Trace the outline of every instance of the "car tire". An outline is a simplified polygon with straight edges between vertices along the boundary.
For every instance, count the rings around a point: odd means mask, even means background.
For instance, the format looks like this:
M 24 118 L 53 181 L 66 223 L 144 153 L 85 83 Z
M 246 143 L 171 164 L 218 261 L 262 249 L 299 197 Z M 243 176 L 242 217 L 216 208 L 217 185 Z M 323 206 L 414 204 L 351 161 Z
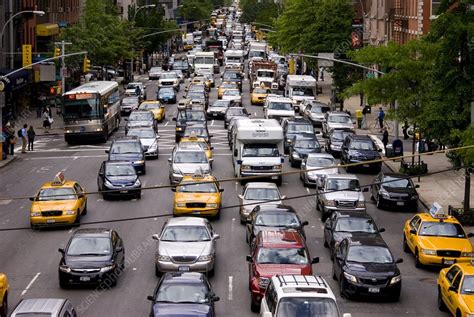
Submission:
M 437 305 L 439 310 L 445 312 L 443 311 L 447 311 L 447 308 L 445 304 L 443 299 L 442 298 L 440 287 L 438 287 L 438 288 Z
M 410 251 L 409 246 L 408 246 L 405 234 L 404 235 L 403 240 L 403 244 L 402 248 L 405 253 L 409 253 Z
M 329 248 L 329 245 L 325 237 L 323 238 L 324 240 L 323 246 L 326 248 Z
M 2 306 L 0 309 L 0 317 L 7 317 L 8 311 L 8 292 L 6 292 L 3 299 Z
M 77 215 L 75 220 L 73 224 L 73 226 L 79 226 L 81 221 L 81 216 L 79 208 L 77 211 Z
M 344 298 L 349 299 L 349 297 L 345 291 L 345 285 L 343 276 L 340 276 L 339 281 L 339 286 L 340 296 L 342 297 L 346 297 Z
M 276 184 L 277 186 L 281 186 L 282 184 L 282 178 L 280 175 L 276 181 Z
M 253 313 L 258 313 L 260 310 L 260 305 L 254 301 L 253 297 L 251 295 L 251 301 L 250 308 Z
M 60 278 L 59 279 L 59 285 L 61 289 L 67 289 L 69 288 L 69 284 L 64 280 Z
M 213 266 L 212 269 L 207 272 L 208 277 L 210 278 L 214 276 L 215 274 L 215 269 Z
M 155 263 L 155 276 L 160 277 L 162 276 L 162 272 L 159 270 L 157 265 Z
M 141 199 L 141 194 L 142 194 L 140 190 L 138 193 L 137 191 L 137 194 L 135 196 L 136 199 Z
M 382 209 L 381 201 L 380 199 L 380 195 L 377 195 L 376 200 L 376 205 L 377 209 Z
M 415 267 L 418 268 L 422 268 L 423 266 L 419 259 L 419 253 L 417 248 L 415 251 Z
M 86 202 L 82 213 L 83 217 L 85 214 L 86 216 L 88 211 L 87 204 L 87 200 Z
M 290 165 L 291 167 L 295 168 L 299 167 L 297 165 L 297 163 L 296 163 L 292 160 L 290 160 Z

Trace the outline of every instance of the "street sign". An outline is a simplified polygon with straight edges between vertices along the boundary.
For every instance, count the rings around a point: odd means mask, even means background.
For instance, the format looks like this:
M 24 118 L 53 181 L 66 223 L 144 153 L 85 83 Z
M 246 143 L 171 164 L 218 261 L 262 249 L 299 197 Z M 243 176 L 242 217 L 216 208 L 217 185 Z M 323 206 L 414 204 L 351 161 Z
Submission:
M 332 61 L 322 59 L 318 59 L 318 67 L 332 67 L 334 64 L 334 62 Z M 334 59 L 334 53 L 318 53 L 317 56 L 320 57 Z
M 22 65 L 24 68 L 31 69 L 31 66 L 27 66 L 32 64 L 32 45 L 28 44 L 23 44 L 22 47 Z

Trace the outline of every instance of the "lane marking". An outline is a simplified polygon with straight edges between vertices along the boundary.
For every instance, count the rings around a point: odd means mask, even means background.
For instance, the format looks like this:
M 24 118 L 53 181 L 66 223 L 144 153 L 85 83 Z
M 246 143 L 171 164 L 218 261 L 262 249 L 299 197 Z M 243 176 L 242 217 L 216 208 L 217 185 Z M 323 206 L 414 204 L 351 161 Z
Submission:
M 310 191 L 308 187 L 306 187 L 306 190 L 309 195 Z
M 211 126 L 213 126 L 215 121 L 214 118 L 211 122 Z
M 21 296 L 24 296 L 41 274 L 41 272 L 38 272 L 32 279 L 23 291 L 22 290 Z
M 231 301 L 233 300 L 233 276 L 229 276 L 228 281 L 228 300 Z
M 168 120 L 165 124 L 165 126 L 168 126 L 169 125 L 169 121 Z

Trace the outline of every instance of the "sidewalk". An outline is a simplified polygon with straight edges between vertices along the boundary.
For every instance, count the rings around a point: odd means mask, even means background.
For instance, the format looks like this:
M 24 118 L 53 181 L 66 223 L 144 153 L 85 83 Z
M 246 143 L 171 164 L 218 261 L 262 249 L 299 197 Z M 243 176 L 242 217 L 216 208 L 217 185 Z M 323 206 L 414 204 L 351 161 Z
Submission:
M 428 210 L 434 202 L 437 202 L 447 210 L 449 205 L 456 207 L 462 207 L 464 198 L 464 170 L 452 170 L 446 172 L 420 177 L 420 183 L 417 177 L 412 178 L 415 184 L 420 184 L 418 190 L 420 201 Z M 451 169 L 452 165 L 444 153 L 428 155 L 421 156 L 421 160 L 428 164 L 428 173 L 431 173 Z M 322 87 L 323 91 L 317 98 L 327 104 L 330 100 L 332 80 L 330 74 L 326 74 L 327 81 L 321 82 L 319 80 L 318 85 Z M 355 119 L 356 110 L 362 110 L 359 96 L 354 96 L 344 101 L 344 110 L 350 111 L 352 117 Z M 366 134 L 371 136 L 374 140 L 378 147 L 383 149 L 383 145 L 381 141 L 381 133 L 373 133 L 369 130 L 361 129 L 356 129 L 356 133 L 361 135 Z M 400 160 L 396 161 L 388 161 L 384 164 L 393 172 L 399 172 L 400 166 Z M 404 155 L 411 155 L 412 143 L 412 139 L 407 140 L 402 140 L 404 145 Z M 378 107 L 372 107 L 372 113 L 367 115 L 367 122 L 373 122 L 378 111 Z M 474 182 L 471 182 L 471 207 L 474 202 Z M 394 141 L 394 135 L 390 135 L 389 142 Z M 384 111 L 387 113 L 388 107 L 383 107 Z M 403 137 L 400 126 L 400 138 Z M 415 163 L 419 159 L 415 157 Z M 383 150 L 382 154 L 385 154 Z
M 63 120 L 61 114 L 56 114 L 56 108 L 53 107 L 52 110 L 53 124 L 52 122 L 51 127 L 46 134 L 43 125 L 43 117 L 37 118 L 36 109 L 32 109 L 34 110 L 29 113 L 25 111 L 24 113 L 28 115 L 23 118 L 17 119 L 18 124 L 22 125 L 26 123 L 29 127 L 31 124 L 34 128 L 37 137 L 45 136 L 50 135 L 62 135 L 64 132 Z

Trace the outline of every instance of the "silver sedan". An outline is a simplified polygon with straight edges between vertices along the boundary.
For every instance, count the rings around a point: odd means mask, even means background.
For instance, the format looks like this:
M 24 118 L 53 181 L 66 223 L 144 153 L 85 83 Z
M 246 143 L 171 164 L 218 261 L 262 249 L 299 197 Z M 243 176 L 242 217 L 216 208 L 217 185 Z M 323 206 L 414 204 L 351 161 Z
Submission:
M 333 174 L 338 174 L 339 172 L 336 162 L 334 158 L 331 154 L 321 153 L 310 153 L 306 159 L 304 159 L 301 165 L 300 179 L 303 181 L 304 186 L 316 186 L 320 188 L 322 186 L 324 178 L 328 175 Z
M 271 204 L 282 204 L 282 200 L 284 200 L 287 196 L 282 196 L 276 184 L 268 182 L 251 182 L 246 184 L 241 195 L 239 195 L 240 205 L 240 221 L 244 225 L 251 211 L 257 206 L 267 202 Z
M 160 234 L 154 234 L 153 239 L 158 240 L 158 246 L 155 261 L 155 272 L 158 277 L 164 272 L 186 272 L 191 271 L 208 273 L 211 277 L 214 273 L 216 247 L 216 241 L 220 236 L 215 233 L 211 225 L 207 219 L 191 217 L 182 217 L 180 218 L 171 218 L 164 224 Z

